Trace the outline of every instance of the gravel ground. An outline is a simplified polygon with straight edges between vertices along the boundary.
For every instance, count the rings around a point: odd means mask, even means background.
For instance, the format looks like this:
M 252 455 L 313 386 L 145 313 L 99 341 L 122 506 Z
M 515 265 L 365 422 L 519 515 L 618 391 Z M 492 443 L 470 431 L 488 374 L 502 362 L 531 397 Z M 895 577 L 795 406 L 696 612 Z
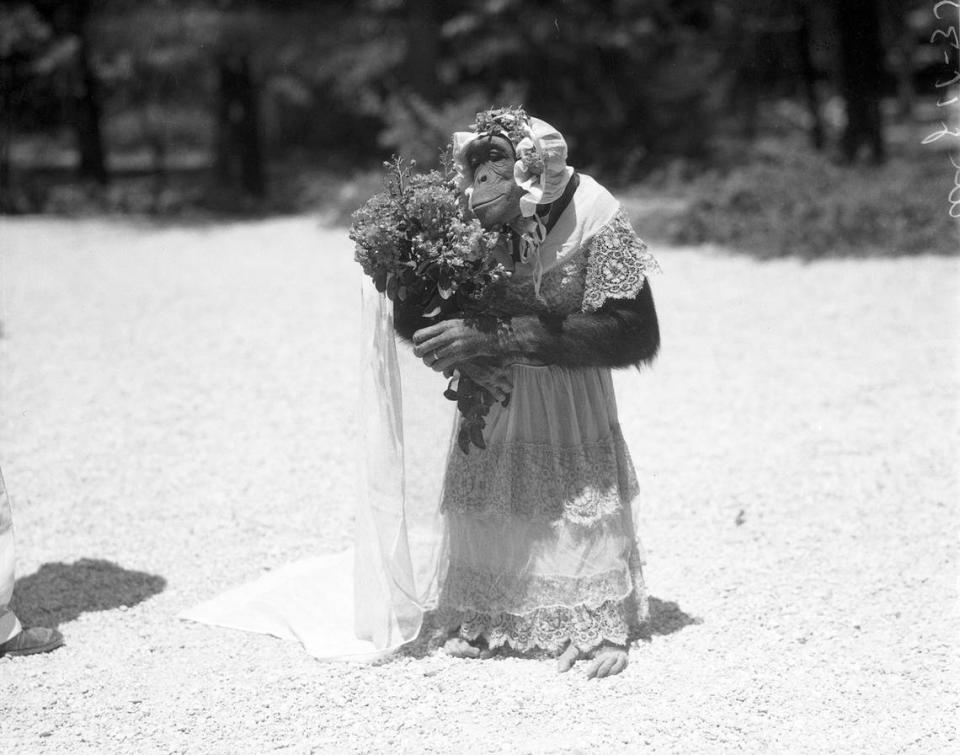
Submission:
M 0 219 L 0 365 L 0 456 L 18 527 L 19 579 L 15 606 L 28 623 L 59 624 L 68 646 L 50 655 L 0 661 L 0 752 L 255 752 L 268 751 L 499 752 L 956 752 L 957 714 L 958 287 L 959 260 L 939 257 L 764 263 L 703 249 L 659 249 L 664 274 L 654 282 L 665 347 L 654 370 L 616 375 L 621 417 L 647 500 L 643 527 L 654 616 L 651 638 L 638 644 L 622 677 L 587 683 L 582 668 L 557 676 L 551 661 L 510 658 L 482 661 L 404 657 L 377 667 L 318 663 L 292 643 L 175 620 L 176 612 L 288 561 L 341 548 L 350 538 L 354 374 L 358 359 L 358 276 L 344 231 L 320 229 L 309 217 L 167 230 L 98 220 Z

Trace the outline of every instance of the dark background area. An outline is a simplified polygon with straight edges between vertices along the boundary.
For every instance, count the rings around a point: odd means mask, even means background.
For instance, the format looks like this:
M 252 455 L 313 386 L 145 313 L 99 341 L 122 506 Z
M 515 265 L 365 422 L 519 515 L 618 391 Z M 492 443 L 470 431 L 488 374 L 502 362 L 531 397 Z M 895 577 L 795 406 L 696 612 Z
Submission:
M 453 130 L 467 127 L 478 109 L 519 102 L 566 134 L 573 164 L 612 186 L 625 201 L 644 235 L 677 243 L 719 242 L 764 256 L 795 254 L 957 253 L 957 230 L 948 201 L 960 138 L 949 135 L 923 145 L 924 137 L 956 119 L 955 87 L 945 86 L 957 71 L 956 12 L 942 8 L 938 20 L 931 0 L 574 0 L 542 2 L 527 0 L 300 0 L 75 0 L 0 1 L 0 211 L 8 213 L 127 213 L 176 220 L 284 212 L 320 211 L 328 221 L 341 222 L 377 187 L 380 161 L 397 152 L 430 166 Z

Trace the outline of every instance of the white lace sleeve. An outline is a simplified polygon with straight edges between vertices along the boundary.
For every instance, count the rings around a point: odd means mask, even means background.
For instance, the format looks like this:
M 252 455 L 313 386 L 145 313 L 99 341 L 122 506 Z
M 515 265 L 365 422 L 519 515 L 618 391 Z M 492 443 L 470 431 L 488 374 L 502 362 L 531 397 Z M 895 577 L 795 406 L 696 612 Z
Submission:
M 583 312 L 595 312 L 609 299 L 632 299 L 639 293 L 648 274 L 659 270 L 659 266 L 643 241 L 636 235 L 624 211 L 620 210 L 613 219 L 590 241 L 587 252 L 585 288 L 582 305 Z

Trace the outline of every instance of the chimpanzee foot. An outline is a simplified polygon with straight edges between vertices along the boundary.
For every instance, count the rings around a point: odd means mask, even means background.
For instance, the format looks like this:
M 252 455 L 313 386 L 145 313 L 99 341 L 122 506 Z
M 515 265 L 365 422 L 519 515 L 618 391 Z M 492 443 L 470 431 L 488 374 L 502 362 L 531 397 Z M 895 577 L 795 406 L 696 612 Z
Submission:
M 482 640 L 472 643 L 458 636 L 455 636 L 448 639 L 443 646 L 443 650 L 448 654 L 456 658 L 486 659 L 496 655 L 496 650 L 489 648 Z
M 557 658 L 557 666 L 559 674 L 569 671 L 580 656 L 578 648 L 571 642 L 567 647 Z
M 594 651 L 592 661 L 587 670 L 586 675 L 588 679 L 595 678 L 599 679 L 615 675 L 623 671 L 628 666 L 628 652 L 626 647 L 621 646 L 610 643 L 604 643 Z

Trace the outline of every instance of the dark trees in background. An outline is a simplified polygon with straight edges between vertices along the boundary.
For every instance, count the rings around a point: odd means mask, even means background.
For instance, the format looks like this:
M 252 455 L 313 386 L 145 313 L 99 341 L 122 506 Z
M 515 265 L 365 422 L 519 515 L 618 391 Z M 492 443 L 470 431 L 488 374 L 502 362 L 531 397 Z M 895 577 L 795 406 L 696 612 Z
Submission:
M 107 184 L 108 178 L 102 129 L 103 112 L 101 87 L 91 60 L 91 46 L 89 29 L 93 8 L 93 0 L 73 0 L 67 4 L 50 0 L 37 0 L 33 5 L 58 36 L 71 38 L 75 43 L 68 117 L 74 132 L 79 155 L 78 176 L 82 179 L 93 180 L 100 184 Z
M 77 173 L 89 182 L 108 180 L 106 152 L 132 166 L 151 153 L 159 207 L 166 172 L 174 196 L 183 165 L 196 166 L 229 200 L 268 193 L 267 166 L 276 168 L 278 190 L 287 169 L 371 166 L 394 150 L 428 165 L 453 130 L 467 127 L 477 109 L 520 102 L 564 131 L 577 165 L 628 182 L 661 165 L 688 172 L 709 161 L 721 166 L 732 163 L 760 136 L 805 133 L 815 148 L 838 150 L 850 161 L 865 151 L 878 162 L 885 154 L 879 96 L 899 93 L 904 114 L 918 82 L 915 59 L 928 43 L 915 29 L 919 0 L 515 0 L 133 0 L 0 0 L 0 7 L 29 7 L 48 30 L 43 40 L 3 61 L 4 23 L 0 25 L 0 129 L 57 141 L 68 128 L 77 153 Z M 841 135 L 822 103 L 839 94 L 845 102 L 849 122 Z M 10 183 L 10 164 L 0 143 L 0 186 Z
M 827 137 L 818 89 L 825 72 L 819 68 L 813 53 L 819 29 L 816 21 L 814 0 L 737 0 L 727 5 L 731 20 L 724 30 L 725 34 L 721 42 L 726 48 L 725 67 L 731 72 L 724 113 L 735 117 L 740 135 L 747 142 L 755 139 L 762 127 L 763 104 L 773 99 L 792 99 L 806 109 L 805 127 L 812 146 L 819 151 L 826 147 Z
M 263 157 L 259 95 L 252 73 L 248 55 L 224 51 L 217 58 L 218 83 L 216 172 L 221 184 L 225 186 L 238 186 L 246 193 L 254 197 L 263 197 L 267 191 Z
M 885 159 L 885 149 L 880 101 L 882 93 L 884 69 L 884 50 L 881 39 L 880 8 L 878 0 L 833 0 L 839 40 L 840 62 L 840 91 L 846 105 L 847 122 L 841 141 L 841 149 L 845 160 L 849 162 L 856 160 L 862 148 L 867 148 L 873 161 L 879 163 Z
M 443 107 L 420 116 L 423 132 L 452 115 L 459 115 L 458 128 L 464 128 L 474 116 L 469 109 L 523 102 L 530 111 L 562 129 L 581 168 L 615 174 L 617 179 L 627 180 L 642 170 L 680 156 L 695 160 L 708 154 L 726 75 L 721 58 L 719 22 L 711 0 L 635 0 L 631 2 L 578 0 L 553 3 L 524 0 L 464 0 L 440 4 L 446 16 L 441 19 L 443 79 L 450 97 Z
M 38 48 L 49 34 L 49 28 L 29 9 L 19 8 L 15 9 L 0 5 L 0 211 L 14 211 L 17 205 L 12 195 L 12 174 L 10 152 L 15 126 L 15 117 L 21 104 L 27 96 L 31 79 L 31 64 Z

